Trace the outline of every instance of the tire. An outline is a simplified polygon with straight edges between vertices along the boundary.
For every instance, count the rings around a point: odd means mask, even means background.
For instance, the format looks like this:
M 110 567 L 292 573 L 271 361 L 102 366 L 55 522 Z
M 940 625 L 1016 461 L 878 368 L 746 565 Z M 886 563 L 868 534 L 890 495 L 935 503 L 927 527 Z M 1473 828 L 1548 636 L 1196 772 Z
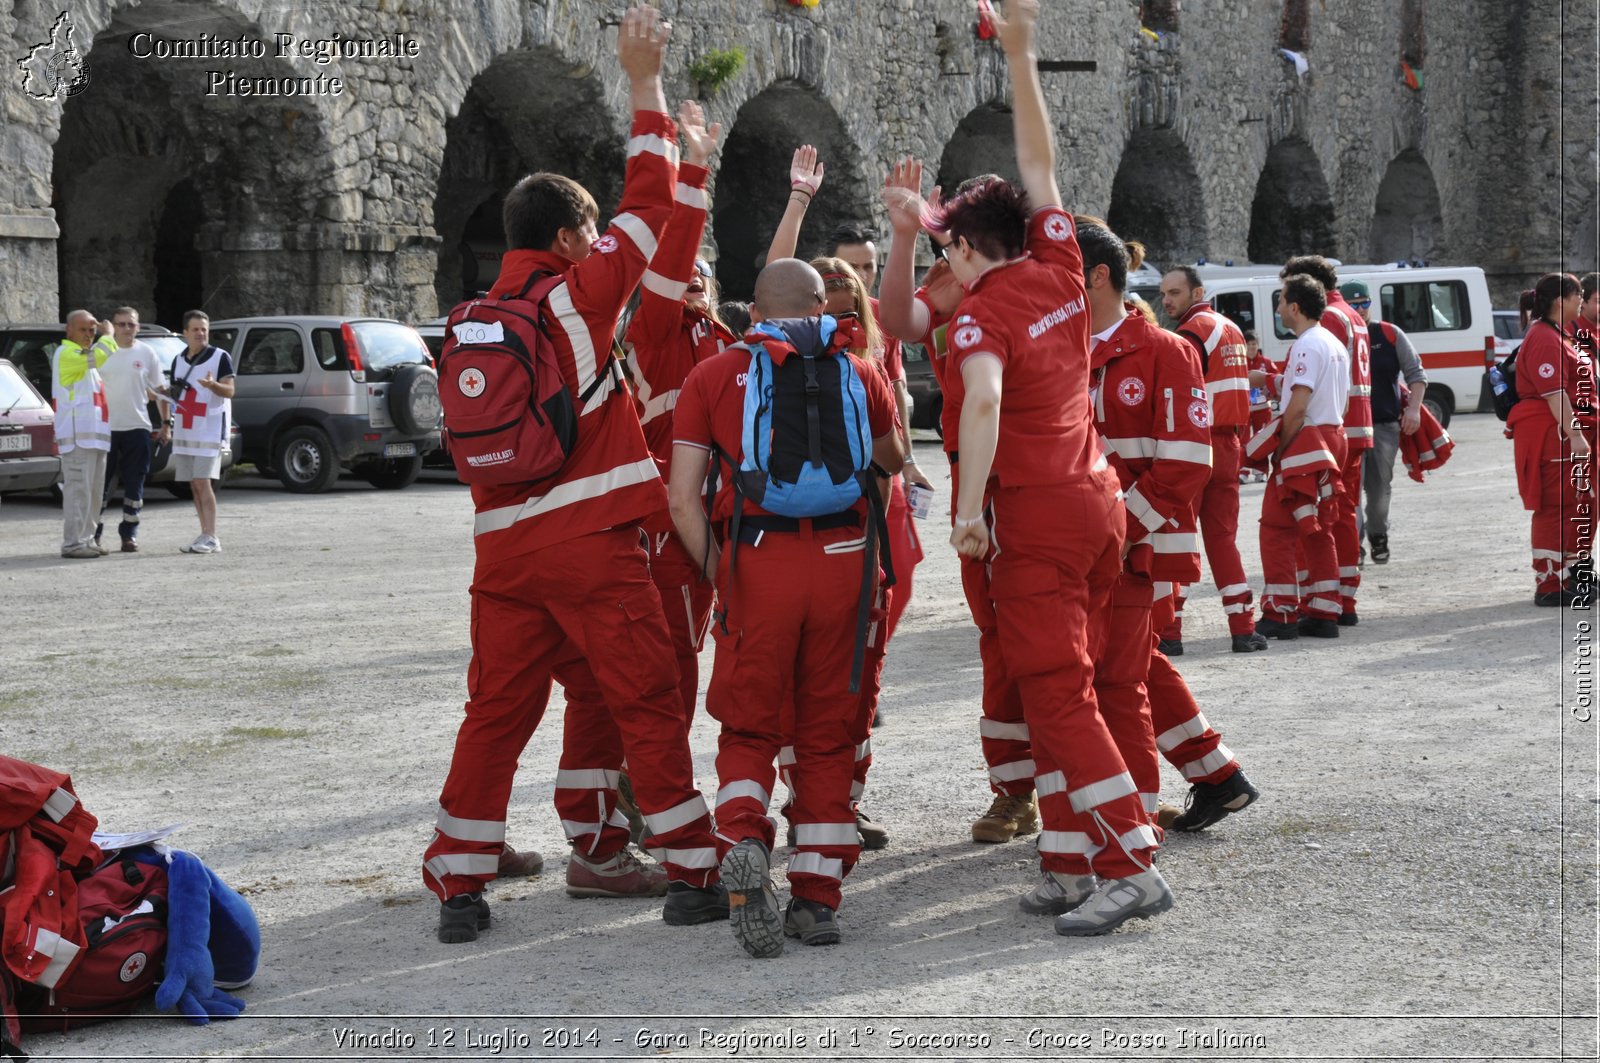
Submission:
M 341 472 L 340 464 L 329 436 L 319 428 L 312 426 L 297 426 L 282 433 L 275 444 L 273 465 L 282 484 L 292 493 L 312 494 L 325 492 L 335 484 Z
M 358 475 L 375 488 L 382 490 L 396 490 L 405 488 L 416 480 L 423 466 L 423 455 L 415 455 L 408 457 L 382 459 L 365 464 L 358 471 Z
M 391 417 L 396 427 L 406 436 L 422 437 L 438 430 L 442 421 L 442 408 L 439 397 L 438 378 L 432 369 L 422 365 L 408 364 L 399 367 L 395 372 L 388 393 Z
M 1424 404 L 1438 421 L 1442 427 L 1448 427 L 1454 411 L 1453 393 L 1445 386 L 1434 384 L 1427 387 L 1424 399 Z

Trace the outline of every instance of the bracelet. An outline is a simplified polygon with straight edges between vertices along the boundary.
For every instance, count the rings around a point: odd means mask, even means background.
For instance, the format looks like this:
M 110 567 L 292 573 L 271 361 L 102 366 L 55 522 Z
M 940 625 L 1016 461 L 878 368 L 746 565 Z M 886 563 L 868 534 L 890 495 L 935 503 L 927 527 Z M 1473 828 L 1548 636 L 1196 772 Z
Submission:
M 910 466 L 916 466 L 917 462 L 914 457 L 907 455 L 903 461 L 903 465 Z
M 953 519 L 954 525 L 959 528 L 973 527 L 984 522 L 984 517 L 981 513 L 978 517 L 967 519 L 956 516 Z
M 796 183 L 791 185 L 791 195 L 795 192 L 800 192 L 806 196 L 808 202 L 814 198 L 814 193 L 806 186 Z

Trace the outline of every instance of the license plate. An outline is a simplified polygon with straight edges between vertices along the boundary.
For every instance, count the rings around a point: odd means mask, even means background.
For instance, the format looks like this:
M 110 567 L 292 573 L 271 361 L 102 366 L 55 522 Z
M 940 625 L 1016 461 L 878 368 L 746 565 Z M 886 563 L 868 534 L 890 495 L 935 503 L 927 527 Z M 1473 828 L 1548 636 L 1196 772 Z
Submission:
M 414 456 L 416 452 L 416 444 L 407 442 L 409 443 L 403 443 L 387 444 L 384 448 L 384 457 L 391 457 Z
M 31 449 L 31 438 L 27 433 L 0 435 L 0 452 L 23 452 Z

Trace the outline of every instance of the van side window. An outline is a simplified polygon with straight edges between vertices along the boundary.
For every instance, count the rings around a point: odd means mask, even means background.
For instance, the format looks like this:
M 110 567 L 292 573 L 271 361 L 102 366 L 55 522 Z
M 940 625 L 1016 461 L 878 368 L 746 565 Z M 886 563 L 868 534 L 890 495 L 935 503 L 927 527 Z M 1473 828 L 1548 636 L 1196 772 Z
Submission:
M 1380 290 L 1382 318 L 1409 333 L 1463 330 L 1472 325 L 1469 299 L 1465 282 L 1443 281 L 1384 284 Z
M 1281 297 L 1281 288 L 1274 291 L 1272 298 L 1274 334 L 1278 340 L 1294 340 L 1297 336 L 1285 326 L 1278 311 Z
M 331 370 L 348 368 L 341 335 L 337 329 L 319 328 L 312 331 L 312 343 L 318 362 L 323 369 Z
M 1256 329 L 1257 325 L 1253 295 L 1248 292 L 1230 292 L 1217 295 L 1212 301 L 1215 310 L 1230 320 L 1243 331 Z
M 256 327 L 247 332 L 244 348 L 239 357 L 238 372 L 243 375 L 274 374 L 294 374 L 302 372 L 305 366 L 302 338 L 298 330 L 293 328 L 268 328 Z

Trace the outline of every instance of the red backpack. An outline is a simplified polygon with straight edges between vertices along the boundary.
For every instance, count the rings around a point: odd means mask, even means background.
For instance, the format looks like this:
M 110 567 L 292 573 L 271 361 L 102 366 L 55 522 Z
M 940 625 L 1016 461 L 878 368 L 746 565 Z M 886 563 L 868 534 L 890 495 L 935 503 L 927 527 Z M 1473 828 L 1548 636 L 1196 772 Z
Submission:
M 453 459 L 459 480 L 471 484 L 498 485 L 536 481 L 557 474 L 577 443 L 577 406 L 566 386 L 545 319 L 544 299 L 565 279 L 560 275 L 536 270 L 519 294 L 494 298 L 482 297 L 457 305 L 448 316 L 446 340 L 439 359 L 440 392 L 444 418 L 443 440 Z M 593 387 L 577 400 L 585 403 L 607 377 L 599 374 Z

